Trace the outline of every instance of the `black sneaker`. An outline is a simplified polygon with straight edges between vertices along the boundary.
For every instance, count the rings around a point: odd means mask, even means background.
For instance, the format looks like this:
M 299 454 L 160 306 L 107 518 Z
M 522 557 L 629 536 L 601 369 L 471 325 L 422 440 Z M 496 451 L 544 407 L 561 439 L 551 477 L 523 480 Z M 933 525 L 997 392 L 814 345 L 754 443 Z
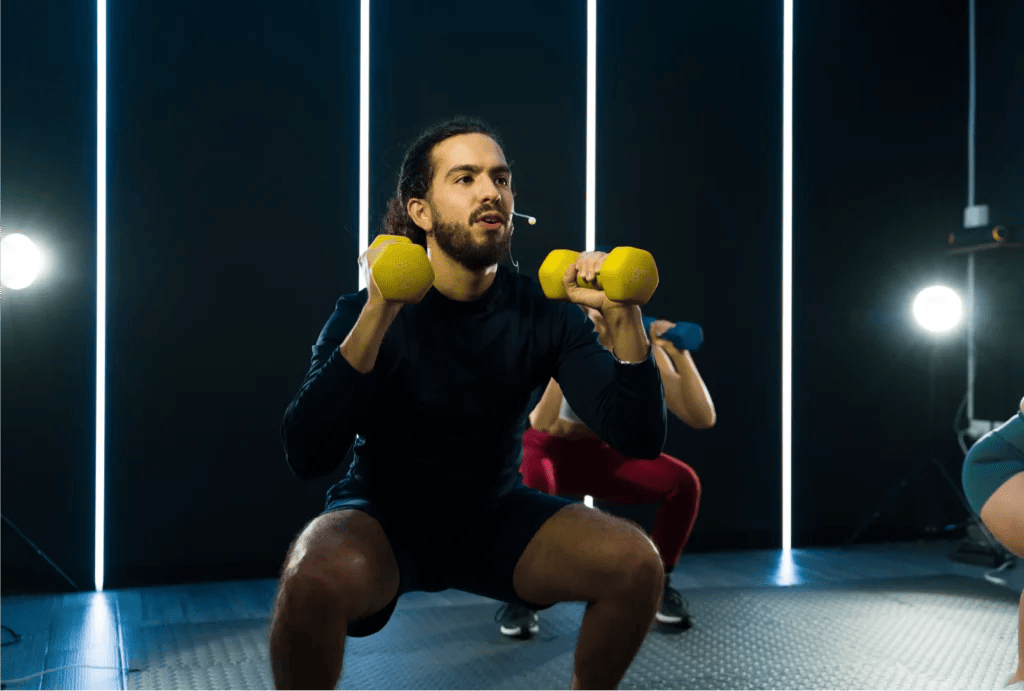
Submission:
M 537 612 L 524 606 L 513 603 L 506 603 L 496 612 L 495 621 L 500 624 L 501 634 L 511 637 L 526 637 L 539 632 L 539 616 Z
M 658 622 L 664 625 L 685 630 L 692 626 L 693 620 L 688 610 L 688 603 L 675 588 L 671 586 L 670 578 L 666 577 L 662 603 L 656 615 Z

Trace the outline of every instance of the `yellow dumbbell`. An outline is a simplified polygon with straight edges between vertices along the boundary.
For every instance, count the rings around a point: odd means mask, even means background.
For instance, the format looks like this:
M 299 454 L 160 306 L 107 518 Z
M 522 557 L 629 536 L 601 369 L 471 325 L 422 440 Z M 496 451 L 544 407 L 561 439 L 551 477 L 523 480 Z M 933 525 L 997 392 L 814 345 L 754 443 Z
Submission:
M 368 268 L 384 299 L 392 302 L 405 303 L 418 303 L 433 284 L 435 275 L 424 248 L 404 236 L 392 235 L 378 235 L 360 259 L 363 270 L 367 270 L 367 262 L 372 262 Z
M 651 254 L 645 250 L 625 246 L 615 248 L 609 253 L 595 279 L 595 285 L 577 277 L 577 285 L 584 288 L 603 290 L 609 300 L 630 304 L 644 305 L 650 300 L 657 287 L 659 280 L 656 264 Z M 563 300 L 568 299 L 562 280 L 569 266 L 577 260 L 581 253 L 570 250 L 556 250 L 551 252 L 542 264 L 539 271 L 539 281 L 545 295 L 550 299 Z

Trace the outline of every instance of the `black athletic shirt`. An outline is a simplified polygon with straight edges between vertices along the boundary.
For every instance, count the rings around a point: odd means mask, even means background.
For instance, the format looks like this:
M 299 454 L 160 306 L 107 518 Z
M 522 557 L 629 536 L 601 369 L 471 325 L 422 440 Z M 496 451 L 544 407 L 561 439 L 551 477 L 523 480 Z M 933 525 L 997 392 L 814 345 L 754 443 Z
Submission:
M 546 299 L 535 280 L 499 266 L 494 282 L 480 299 L 468 302 L 451 301 L 433 287 L 419 304 L 403 306 L 386 334 L 373 369 L 365 375 L 354 370 L 338 351 L 368 299 L 366 289 L 340 297 L 313 350 L 311 366 L 299 391 L 286 410 L 281 431 L 288 464 L 300 479 L 321 477 L 338 468 L 355 440 L 354 457 L 348 476 L 328 491 L 328 501 L 347 483 L 356 482 L 375 498 L 405 501 L 430 495 L 433 502 L 456 496 L 486 505 L 516 484 L 523 453 L 522 440 L 535 394 L 554 376 L 577 415 L 613 448 L 630 457 L 655 458 L 663 449 L 667 427 L 663 385 L 652 354 L 638 364 L 619 363 L 599 342 L 592 322 L 573 304 Z

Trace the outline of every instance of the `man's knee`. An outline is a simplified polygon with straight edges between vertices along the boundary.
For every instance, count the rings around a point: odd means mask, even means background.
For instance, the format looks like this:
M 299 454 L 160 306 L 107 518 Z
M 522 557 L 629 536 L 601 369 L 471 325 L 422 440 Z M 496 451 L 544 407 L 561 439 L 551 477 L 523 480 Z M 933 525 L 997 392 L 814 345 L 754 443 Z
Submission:
M 616 581 L 620 588 L 620 594 L 633 599 L 651 599 L 659 602 L 664 584 L 665 574 L 663 560 L 656 546 L 646 533 L 635 524 L 628 522 L 632 538 L 625 541 L 618 546 L 611 558 L 616 566 Z
M 317 609 L 328 615 L 342 616 L 349 622 L 362 618 L 384 598 L 365 557 L 355 551 L 326 557 L 320 555 L 306 554 L 299 558 L 292 559 L 281 578 L 280 595 L 282 606 L 291 609 Z M 384 602 L 379 609 L 388 603 Z

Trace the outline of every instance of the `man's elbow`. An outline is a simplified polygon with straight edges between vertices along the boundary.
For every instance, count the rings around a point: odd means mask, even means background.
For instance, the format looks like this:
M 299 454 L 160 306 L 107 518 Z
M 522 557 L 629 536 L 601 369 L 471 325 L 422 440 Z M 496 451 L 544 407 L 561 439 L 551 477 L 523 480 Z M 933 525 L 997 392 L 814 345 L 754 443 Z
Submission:
M 651 460 L 656 459 L 663 453 L 664 447 L 664 442 L 656 444 L 646 444 L 642 447 L 641 452 L 632 456 L 633 457 L 646 460 Z
M 302 435 L 293 430 L 287 416 L 281 427 L 281 439 L 284 449 L 286 463 L 292 472 L 299 480 L 306 481 L 315 479 L 326 473 L 318 472 L 313 461 L 313 456 L 303 444 L 296 443 L 295 439 L 301 439 Z
M 287 434 L 282 434 L 282 438 L 286 463 L 294 475 L 299 479 L 304 481 L 313 479 L 313 475 L 307 454 L 303 453 L 302 449 L 298 448 L 294 445 L 289 443 Z
M 657 425 L 646 434 L 643 439 L 639 440 L 633 453 L 625 454 L 631 457 L 650 460 L 658 458 L 663 452 L 667 436 L 667 427 L 665 424 Z
M 302 481 L 309 481 L 318 479 L 327 475 L 331 472 L 332 468 L 326 467 L 322 464 L 317 464 L 313 456 L 294 449 L 286 449 L 285 454 L 286 463 L 296 477 Z

